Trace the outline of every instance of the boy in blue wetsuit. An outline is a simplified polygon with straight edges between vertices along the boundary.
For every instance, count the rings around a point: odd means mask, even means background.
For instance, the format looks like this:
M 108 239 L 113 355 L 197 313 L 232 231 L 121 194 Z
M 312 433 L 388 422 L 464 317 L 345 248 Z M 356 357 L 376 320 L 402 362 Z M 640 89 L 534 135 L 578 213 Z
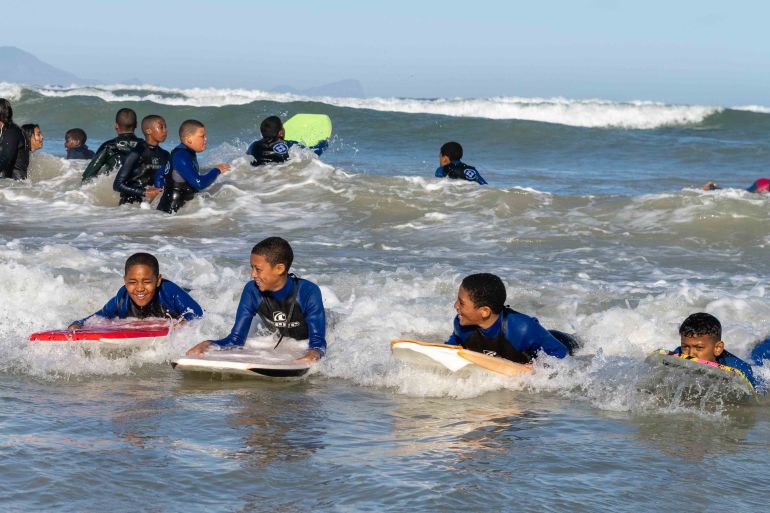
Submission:
M 113 189 L 120 194 L 120 204 L 141 202 L 145 199 L 150 202 L 163 191 L 163 173 L 170 158 L 169 152 L 159 146 L 167 138 L 167 126 L 163 117 L 156 115 L 149 115 L 142 120 L 141 127 L 146 140 L 139 143 L 125 159 L 114 180 Z
M 257 166 L 273 163 L 281 163 L 287 161 L 289 157 L 289 144 L 284 140 L 285 134 L 282 122 L 278 116 L 270 116 L 262 121 L 260 125 L 260 131 L 262 135 L 262 139 L 253 142 L 246 151 L 253 159 L 250 165 Z
M 251 252 L 250 259 L 252 281 L 245 286 L 237 309 L 235 323 L 229 335 L 223 339 L 201 342 L 187 351 L 187 355 L 201 355 L 212 345 L 225 346 L 244 346 L 253 319 L 257 314 L 268 329 L 279 334 L 279 343 L 284 336 L 299 340 L 308 340 L 309 350 L 299 361 L 310 361 L 317 360 L 325 354 L 326 346 L 325 334 L 326 324 L 321 291 L 316 284 L 288 273 L 293 260 L 293 252 L 288 242 L 280 237 L 269 237 L 255 245 Z
M 191 320 L 202 316 L 203 312 L 200 306 L 181 288 L 171 281 L 161 278 L 158 261 L 153 255 L 146 253 L 136 253 L 127 259 L 125 266 L 124 285 L 113 298 L 106 303 L 103 308 L 90 316 L 74 322 L 69 326 L 70 331 L 82 328 L 86 321 L 94 316 L 110 319 L 117 318 L 123 319 L 129 317 L 141 319 L 148 318 L 169 318 Z
M 487 184 L 486 180 L 482 177 L 475 168 L 466 164 L 461 161 L 463 154 L 462 146 L 456 142 L 447 142 L 440 148 L 439 163 L 440 165 L 435 172 L 435 176 L 441 178 L 446 177 L 452 179 L 462 179 L 476 182 L 482 185 Z
M 722 327 L 718 319 L 707 313 L 700 312 L 688 316 L 679 327 L 680 341 L 680 346 L 670 354 L 681 354 L 713 362 L 735 368 L 741 371 L 750 383 L 756 388 L 758 384 L 749 365 L 744 361 L 724 349 L 724 343 L 721 339 L 722 333 Z
M 67 160 L 89 160 L 93 158 L 95 153 L 87 147 L 86 143 L 87 139 L 87 134 L 83 129 L 77 128 L 71 128 L 65 134 L 65 142 L 64 146 L 67 152 L 66 157 Z
M 454 307 L 457 313 L 454 323 L 454 332 L 445 344 L 452 345 L 460 345 L 467 349 L 504 358 L 517 363 L 525 364 L 531 362 L 539 351 L 560 358 L 567 356 L 571 350 L 538 323 L 537 319 L 515 311 L 504 305 L 506 298 L 505 286 L 498 276 L 487 273 L 468 275 L 462 281 Z
M 156 177 L 156 185 L 162 178 L 164 188 L 162 196 L 157 209 L 172 214 L 194 197 L 196 193 L 211 185 L 219 175 L 227 172 L 231 169 L 228 164 L 220 163 L 203 175 L 200 174 L 196 154 L 205 150 L 207 143 L 205 126 L 199 121 L 190 119 L 183 122 L 179 129 L 180 144 L 171 153 L 169 163 L 161 176 Z

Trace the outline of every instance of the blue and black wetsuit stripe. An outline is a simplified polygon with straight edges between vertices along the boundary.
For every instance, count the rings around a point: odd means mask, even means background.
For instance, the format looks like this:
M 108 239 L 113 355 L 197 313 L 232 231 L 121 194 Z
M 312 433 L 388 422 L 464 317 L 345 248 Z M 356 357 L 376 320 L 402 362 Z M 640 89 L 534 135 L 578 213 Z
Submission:
M 273 331 L 277 331 L 280 335 L 279 343 L 286 336 L 298 340 L 303 340 L 308 339 L 308 326 L 297 299 L 299 287 L 299 278 L 291 273 L 290 278 L 293 284 L 293 290 L 292 294 L 283 300 L 279 300 L 268 293 L 263 296 L 263 300 L 259 304 L 257 312 L 260 316 L 267 327 Z

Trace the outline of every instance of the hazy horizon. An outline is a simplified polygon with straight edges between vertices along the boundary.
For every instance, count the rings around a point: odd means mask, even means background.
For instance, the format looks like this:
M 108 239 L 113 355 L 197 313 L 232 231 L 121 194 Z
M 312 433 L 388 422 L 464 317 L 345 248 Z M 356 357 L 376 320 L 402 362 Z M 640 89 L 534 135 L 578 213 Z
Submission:
M 345 79 L 359 80 L 368 96 L 427 97 L 482 97 L 501 96 L 591 98 L 719 105 L 770 104 L 770 38 L 763 26 L 770 7 L 760 2 L 735 2 L 728 7 L 718 2 L 649 2 L 643 6 L 598 0 L 578 4 L 548 1 L 532 6 L 477 2 L 473 6 L 455 1 L 422 3 L 390 2 L 387 8 L 331 0 L 320 9 L 307 0 L 299 0 L 287 8 L 259 7 L 237 0 L 215 7 L 199 2 L 154 4 L 145 0 L 135 0 L 129 9 L 87 0 L 74 9 L 43 0 L 33 16 L 16 4 L 4 6 L 6 19 L 14 20 L 0 38 L 0 45 L 17 46 L 47 63 L 83 78 L 110 84 L 138 78 L 140 82 L 173 87 L 203 87 L 271 89 L 284 84 L 301 90 Z

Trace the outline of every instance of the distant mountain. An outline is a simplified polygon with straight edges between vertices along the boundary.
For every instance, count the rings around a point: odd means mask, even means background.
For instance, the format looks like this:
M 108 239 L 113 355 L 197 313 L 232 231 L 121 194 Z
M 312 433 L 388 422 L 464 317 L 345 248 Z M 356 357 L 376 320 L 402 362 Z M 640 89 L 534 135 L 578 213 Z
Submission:
M 91 81 L 82 79 L 70 73 L 54 67 L 40 60 L 32 54 L 12 46 L 1 46 L 0 51 L 0 69 L 2 73 L 0 80 L 15 83 L 31 85 L 60 85 L 83 84 Z
M 347 79 L 310 88 L 304 89 L 297 89 L 290 86 L 278 86 L 272 89 L 276 92 L 284 92 L 306 96 L 320 96 L 343 97 L 366 97 L 363 87 L 359 81 L 354 79 Z

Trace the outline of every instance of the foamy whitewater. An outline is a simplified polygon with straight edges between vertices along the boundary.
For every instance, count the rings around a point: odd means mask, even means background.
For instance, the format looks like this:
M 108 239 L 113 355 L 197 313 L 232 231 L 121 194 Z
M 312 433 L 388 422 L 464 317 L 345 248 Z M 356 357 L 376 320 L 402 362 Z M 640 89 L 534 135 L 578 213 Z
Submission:
M 424 99 L 310 98 L 251 90 L 175 89 L 152 86 L 30 87 L 1 83 L 0 96 L 12 100 L 17 123 L 39 122 L 46 138 L 44 150 L 33 155 L 28 182 L 0 181 L 0 422 L 4 427 L 0 452 L 0 509 L 11 511 L 536 511 L 762 510 L 768 499 L 759 477 L 769 472 L 770 417 L 764 400 L 733 405 L 712 393 L 708 402 L 652 397 L 642 391 L 650 372 L 643 359 L 656 348 L 678 346 L 677 326 L 690 313 L 706 310 L 722 320 L 727 348 L 742 358 L 770 332 L 769 200 L 744 191 L 757 177 L 768 176 L 770 115 L 761 106 L 725 107 L 554 98 Z M 294 272 L 321 285 L 328 319 L 328 356 L 298 383 L 183 377 L 167 364 L 196 342 L 228 333 L 243 285 L 249 279 L 248 254 L 252 245 L 271 234 L 288 238 L 295 250 Z M 137 205 L 118 207 L 111 176 L 80 186 L 84 163 L 63 160 L 63 131 L 76 125 L 87 130 L 91 149 L 111 136 L 115 110 L 124 106 L 165 116 L 171 129 L 166 149 L 176 146 L 175 126 L 190 116 L 206 123 L 210 148 L 199 156 L 202 166 L 228 161 L 234 169 L 173 216 Z M 389 355 L 393 337 L 443 342 L 451 331 L 454 298 L 463 275 L 492 271 L 505 279 L 511 307 L 537 317 L 544 326 L 576 334 L 586 344 L 573 359 L 540 358 L 531 377 L 505 378 L 477 373 L 463 378 L 404 366 Z M 137 250 L 158 255 L 164 276 L 189 289 L 205 310 L 205 318 L 180 328 L 164 343 L 128 354 L 89 352 L 78 346 L 28 343 L 30 332 L 61 327 L 100 308 L 121 285 L 124 259 Z M 266 115 L 287 117 L 300 112 L 328 112 L 336 126 L 329 151 L 321 157 L 295 147 L 287 164 L 254 169 L 242 155 Z M 490 183 L 489 187 L 433 179 L 440 145 L 452 139 L 463 143 L 466 157 Z M 724 188 L 711 193 L 699 190 L 704 181 L 717 180 Z M 720 493 L 702 494 L 705 474 Z M 755 366 L 755 374 L 770 379 L 770 371 Z

